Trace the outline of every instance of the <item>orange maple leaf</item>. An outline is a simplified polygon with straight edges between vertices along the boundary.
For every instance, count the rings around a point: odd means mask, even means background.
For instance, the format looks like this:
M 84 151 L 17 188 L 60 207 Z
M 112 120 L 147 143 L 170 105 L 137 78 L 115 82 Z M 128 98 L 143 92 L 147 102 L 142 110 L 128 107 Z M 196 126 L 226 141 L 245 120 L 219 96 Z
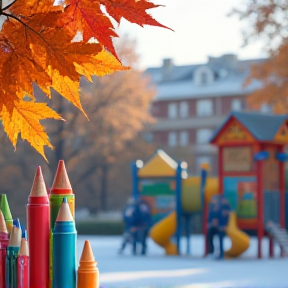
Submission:
M 150 15 L 148 14 L 146 10 L 159 7 L 160 5 L 153 4 L 153 3 L 146 0 L 99 0 L 98 2 L 106 7 L 107 13 L 115 19 L 119 24 L 122 17 L 132 23 L 135 23 L 141 26 L 146 25 L 156 26 L 165 28 L 173 30 L 163 25 L 156 20 Z
M 74 35 L 78 32 L 81 32 L 83 37 L 84 42 L 86 42 L 93 37 L 99 41 L 107 49 L 115 56 L 117 57 L 115 49 L 112 41 L 112 37 L 119 37 L 114 30 L 113 31 L 114 27 L 109 18 L 101 11 L 99 2 L 96 1 L 92 2 L 89 0 L 70 0 L 66 2 L 65 12 L 59 22 L 64 24 L 66 28 Z
M 98 1 L 84 0 L 62 0 L 57 4 L 52 0 L 17 0 L 0 10 L 0 17 L 7 16 L 0 32 L 0 106 L 1 118 L 6 132 L 15 147 L 20 132 L 22 138 L 27 140 L 45 159 L 44 150 L 45 145 L 52 147 L 44 129 L 39 121 L 47 118 L 62 119 L 59 115 L 43 103 L 37 103 L 34 95 L 33 86 L 34 82 L 44 91 L 47 96 L 51 97 L 51 88 L 57 91 L 65 98 L 70 101 L 86 115 L 82 107 L 79 94 L 79 86 L 81 75 L 92 81 L 92 75 L 101 76 L 128 69 L 120 63 L 113 45 L 112 38 L 117 36 L 112 23 L 107 15 L 102 12 L 101 5 L 105 6 L 108 13 L 119 23 L 123 16 L 129 21 L 142 26 L 146 24 L 162 27 L 166 27 L 153 19 L 145 10 L 160 6 L 144 0 L 102 0 Z M 79 34 L 84 38 L 80 41 L 74 37 Z M 92 38 L 96 39 L 98 43 L 88 41 Z

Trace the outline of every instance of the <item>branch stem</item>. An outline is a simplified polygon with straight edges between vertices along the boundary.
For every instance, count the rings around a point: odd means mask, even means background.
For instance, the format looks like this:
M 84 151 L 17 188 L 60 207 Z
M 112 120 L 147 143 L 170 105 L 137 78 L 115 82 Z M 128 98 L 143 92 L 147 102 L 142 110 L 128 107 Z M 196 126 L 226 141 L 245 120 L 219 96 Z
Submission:
M 42 37 L 42 35 L 37 32 L 25 23 L 20 19 L 14 15 L 12 14 L 7 13 L 2 11 L 2 15 L 7 16 L 5 17 L 11 18 L 17 21 L 23 25 L 25 27 L 34 33 L 38 36 L 49 46 L 49 44 L 46 40 L 46 39 Z
M 10 8 L 17 0 L 15 0 L 8 5 L 1 9 L 3 10 L 1 11 L 4 11 Z M 0 4 L 2 1 L 4 0 L 0 0 Z M 2 7 L 2 5 L 0 6 Z M 0 14 L 1 14 L 1 13 L 0 12 Z

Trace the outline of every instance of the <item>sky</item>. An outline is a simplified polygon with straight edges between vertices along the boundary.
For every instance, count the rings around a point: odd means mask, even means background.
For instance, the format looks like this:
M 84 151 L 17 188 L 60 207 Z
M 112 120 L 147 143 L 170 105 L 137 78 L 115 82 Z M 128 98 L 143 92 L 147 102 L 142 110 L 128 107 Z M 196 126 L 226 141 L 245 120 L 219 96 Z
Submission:
M 162 28 L 147 26 L 143 28 L 123 20 L 120 25 L 120 33 L 126 33 L 137 41 L 137 50 L 140 56 L 140 67 L 144 69 L 148 67 L 154 67 L 161 66 L 164 58 L 172 58 L 174 63 L 178 65 L 202 63 L 206 63 L 208 55 L 217 57 L 227 53 L 232 53 L 237 54 L 239 59 L 248 59 L 262 57 L 266 57 L 263 48 L 263 44 L 259 41 L 243 48 L 242 30 L 249 24 L 239 20 L 237 16 L 226 16 L 233 8 L 238 6 L 246 0 L 154 0 L 151 2 L 165 5 L 165 7 L 160 7 L 150 10 L 150 14 L 161 23 L 173 29 L 175 32 Z

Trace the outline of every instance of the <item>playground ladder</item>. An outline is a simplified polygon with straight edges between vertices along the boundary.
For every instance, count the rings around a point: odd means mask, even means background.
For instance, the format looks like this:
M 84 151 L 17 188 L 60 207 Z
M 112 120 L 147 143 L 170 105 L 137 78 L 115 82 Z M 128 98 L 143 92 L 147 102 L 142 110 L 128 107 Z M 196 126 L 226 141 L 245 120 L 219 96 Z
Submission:
M 288 235 L 286 229 L 281 227 L 275 223 L 271 221 L 269 221 L 268 223 L 267 221 L 266 229 L 267 231 L 270 235 L 279 245 L 285 256 L 288 256 Z

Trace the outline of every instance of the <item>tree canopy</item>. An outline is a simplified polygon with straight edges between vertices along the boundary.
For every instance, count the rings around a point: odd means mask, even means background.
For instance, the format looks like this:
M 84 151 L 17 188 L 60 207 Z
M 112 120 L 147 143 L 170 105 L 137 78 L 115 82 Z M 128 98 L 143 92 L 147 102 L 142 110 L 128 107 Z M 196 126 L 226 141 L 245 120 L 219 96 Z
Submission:
M 288 2 L 284 0 L 255 0 L 251 1 L 242 1 L 243 5 L 239 8 L 233 10 L 232 14 L 237 15 L 247 24 L 243 32 L 245 44 L 248 44 L 252 41 L 259 40 L 263 41 L 263 47 L 270 57 L 258 65 L 253 65 L 249 76 L 248 83 L 255 79 L 262 82 L 262 88 L 252 93 L 248 99 L 249 106 L 256 109 L 263 103 L 268 104 L 273 107 L 273 111 L 277 113 L 287 113 L 288 109 L 288 61 Z

